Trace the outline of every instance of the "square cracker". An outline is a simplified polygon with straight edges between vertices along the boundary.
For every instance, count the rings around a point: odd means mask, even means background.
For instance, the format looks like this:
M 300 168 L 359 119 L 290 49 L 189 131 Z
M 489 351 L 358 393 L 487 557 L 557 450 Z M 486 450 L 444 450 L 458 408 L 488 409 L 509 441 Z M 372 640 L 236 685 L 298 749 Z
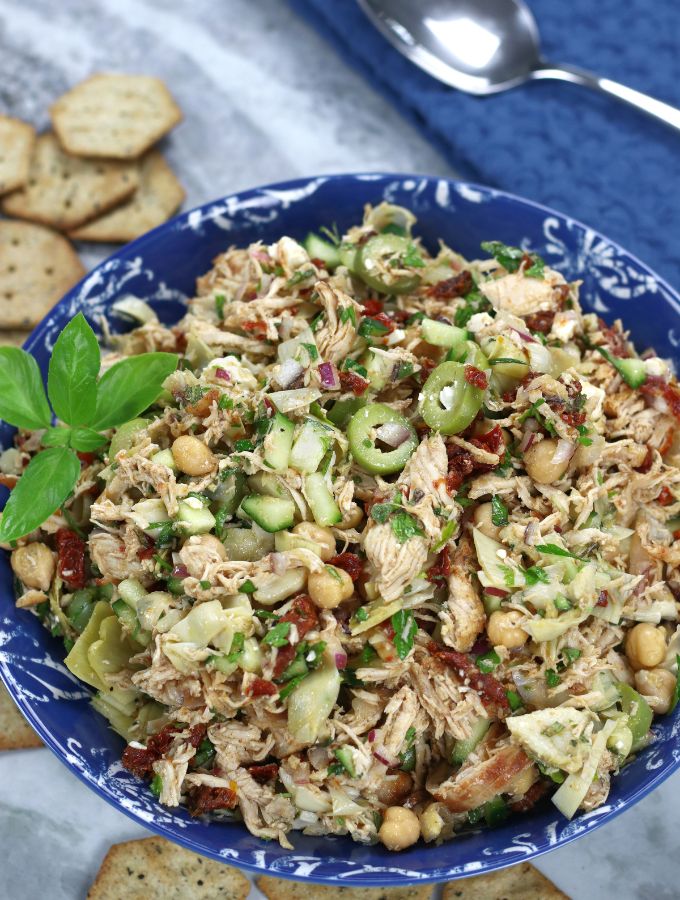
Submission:
M 131 198 L 102 216 L 71 232 L 70 237 L 79 240 L 102 242 L 129 242 L 164 222 L 171 217 L 181 204 L 185 196 L 184 191 L 172 170 L 157 150 L 151 150 L 139 161 L 139 187 Z
M 6 214 L 52 226 L 61 230 L 70 230 L 101 214 L 131 196 L 137 188 L 139 180 L 136 165 L 116 161 L 88 160 L 70 156 L 63 151 L 54 135 L 48 132 L 38 138 L 32 160 L 27 185 L 2 199 L 2 209 Z
M 151 837 L 112 845 L 105 857 L 97 876 L 87 895 L 87 900 L 185 900 L 244 900 L 250 891 L 250 884 L 243 874 L 233 867 L 200 856 L 159 837 Z
M 483 875 L 474 876 L 445 884 L 442 900 L 570 900 L 570 898 L 558 888 L 536 868 L 528 863 L 521 863 L 516 865 Z
M 313 896 L 313 900 L 428 900 L 432 893 L 432 885 L 413 885 L 395 888 L 365 888 L 310 884 L 306 882 L 296 882 L 267 876 L 263 876 L 257 879 L 257 885 L 269 900 L 310 900 Z
M 182 113 L 166 86 L 160 79 L 154 77 L 122 74 L 103 73 L 92 76 L 74 87 L 55 102 L 50 111 L 55 130 L 66 151 L 76 155 L 124 159 L 132 159 L 140 156 L 181 120 Z
M 0 195 L 23 186 L 28 181 L 30 163 L 35 141 L 35 129 L 30 125 L 17 119 L 0 115 Z
M 0 328 L 27 328 L 35 326 L 64 294 L 72 286 L 85 274 L 85 270 L 69 241 L 64 237 L 42 226 L 20 221 L 0 220 Z
M 35 748 L 43 746 L 42 742 L 25 719 L 4 687 L 0 682 L 0 750 L 9 750 Z

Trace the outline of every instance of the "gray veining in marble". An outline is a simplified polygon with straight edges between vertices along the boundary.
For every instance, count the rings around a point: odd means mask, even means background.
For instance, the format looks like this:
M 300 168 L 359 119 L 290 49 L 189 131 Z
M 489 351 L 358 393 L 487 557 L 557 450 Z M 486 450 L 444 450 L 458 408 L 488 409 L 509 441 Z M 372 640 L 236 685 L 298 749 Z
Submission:
M 299 175 L 338 171 L 387 170 L 450 174 L 450 167 L 410 127 L 279 0 L 60 0 L 0 0 L 0 112 L 20 116 L 46 128 L 48 105 L 65 89 L 97 69 L 156 74 L 165 79 L 185 112 L 185 119 L 163 146 L 187 190 L 189 207 L 235 190 Z M 0 896 L 9 900 L 82 900 L 104 854 L 112 842 L 143 836 L 144 831 L 89 791 L 46 750 L 0 754 Z M 680 830 L 680 779 L 676 776 L 648 799 L 601 830 L 539 860 L 539 867 L 576 900 L 616 897 L 620 900 L 669 900 L 680 896 L 676 838 Z M 107 248 L 82 248 L 85 261 L 91 265 L 105 255 Z

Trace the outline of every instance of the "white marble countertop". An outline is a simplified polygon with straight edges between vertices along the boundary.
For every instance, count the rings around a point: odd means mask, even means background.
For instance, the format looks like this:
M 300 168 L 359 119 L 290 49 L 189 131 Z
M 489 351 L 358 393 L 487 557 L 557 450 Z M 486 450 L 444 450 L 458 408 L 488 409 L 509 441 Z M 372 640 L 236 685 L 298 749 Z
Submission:
M 279 0 L 60 0 L 0 0 L 0 110 L 47 126 L 47 106 L 64 90 L 95 70 L 116 70 L 156 74 L 165 79 L 185 112 L 185 120 L 164 146 L 188 192 L 188 206 L 243 188 L 300 175 L 342 171 L 385 170 L 452 174 L 446 162 L 428 145 Z M 113 842 L 144 836 L 144 831 L 88 790 L 46 750 L 0 754 L 0 845 L 3 849 L 0 871 L 0 895 L 8 900 L 82 900 L 106 850 Z M 620 900 L 668 900 L 678 897 L 677 835 L 680 830 L 680 779 L 676 776 L 636 807 L 599 831 L 539 860 L 539 867 L 576 900 L 615 896 Z M 103 249 L 82 254 L 89 264 L 102 257 Z

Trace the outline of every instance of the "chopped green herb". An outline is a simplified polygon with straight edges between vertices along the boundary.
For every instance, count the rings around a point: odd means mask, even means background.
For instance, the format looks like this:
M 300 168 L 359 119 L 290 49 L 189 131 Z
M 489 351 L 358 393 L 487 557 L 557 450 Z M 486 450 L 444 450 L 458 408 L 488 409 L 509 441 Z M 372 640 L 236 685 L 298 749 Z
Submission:
M 239 439 L 234 442 L 234 450 L 237 452 L 250 452 L 254 450 L 255 446 L 253 442 L 247 439 Z
M 256 591 L 256 587 L 251 580 L 247 580 L 240 586 L 239 591 L 246 594 L 251 594 Z
M 501 660 L 495 650 L 491 650 L 483 654 L 478 655 L 475 659 L 475 663 L 480 671 L 485 674 L 492 672 L 500 664 Z
M 302 343 L 301 346 L 308 352 L 309 358 L 312 362 L 317 360 L 319 355 L 317 348 L 314 343 Z
M 263 620 L 269 620 L 274 619 L 278 620 L 279 617 L 274 613 L 270 611 L 266 610 L 255 610 L 254 615 Z
M 551 737 L 560 733 L 564 730 L 564 725 L 557 721 L 555 721 L 541 731 L 541 734 L 547 737 Z
M 525 275 L 541 279 L 544 277 L 544 261 L 536 254 L 524 252 L 521 248 L 508 245 L 498 241 L 490 241 L 481 243 L 481 248 L 495 258 L 498 263 L 510 273 L 517 272 L 525 258 L 531 259 L 531 265 L 525 271 Z
M 368 317 L 367 318 L 363 318 L 359 326 L 358 334 L 363 337 L 368 338 L 376 336 L 382 336 L 390 332 L 389 326 L 378 320 Z
M 553 688 L 559 686 L 561 682 L 560 678 L 557 672 L 554 669 L 550 668 L 545 671 L 545 677 L 546 683 L 548 687 Z
M 208 580 L 203 580 L 199 581 L 199 586 L 200 586 L 202 590 L 209 590 L 211 586 L 211 582 Z
M 505 585 L 509 587 L 514 586 L 515 582 L 515 573 L 512 567 L 503 564 L 499 564 L 499 568 L 503 575 Z
M 405 659 L 413 647 L 414 642 L 418 629 L 412 610 L 400 610 L 391 616 L 391 624 L 394 631 L 393 643 L 400 659 Z
M 523 702 L 519 694 L 512 690 L 506 690 L 506 697 L 508 701 L 511 711 L 515 711 L 523 706 Z
M 405 325 L 409 326 L 420 322 L 426 317 L 424 312 L 420 311 L 413 314 L 407 319 Z
M 368 620 L 368 612 L 364 607 L 360 607 L 355 613 L 355 617 L 357 620 L 362 622 Z
M 214 759 L 215 755 L 215 749 L 213 744 L 208 738 L 204 738 L 199 745 L 195 755 L 191 761 L 191 764 L 196 768 L 209 768 Z
M 307 675 L 309 673 L 304 673 L 290 679 L 279 691 L 279 696 L 282 700 L 289 696 Z
M 566 611 L 572 609 L 572 604 L 568 598 L 562 595 L 557 595 L 554 600 L 554 604 L 556 609 L 561 612 Z
M 263 639 L 263 643 L 273 647 L 283 647 L 289 643 L 287 635 L 288 636 L 291 626 L 291 622 L 287 621 L 279 621 L 265 636 Z
M 529 586 L 534 585 L 540 582 L 546 584 L 550 583 L 550 578 L 547 572 L 542 568 L 538 566 L 532 566 L 524 572 L 526 582 Z
M 346 307 L 340 306 L 338 310 L 339 318 L 342 323 L 347 323 L 349 320 L 356 329 L 356 312 L 353 306 Z
M 236 663 L 243 652 L 245 640 L 244 633 L 236 632 L 233 637 L 229 652 L 226 657 L 228 663 Z
M 407 267 L 413 267 L 420 268 L 425 267 L 426 264 L 420 255 L 417 246 L 414 244 L 409 244 L 406 253 L 403 255 L 402 260 L 403 265 Z
M 220 320 L 224 320 L 224 308 L 226 301 L 226 297 L 221 294 L 217 294 L 214 299 L 215 305 L 215 309 L 217 316 Z
M 221 410 L 231 410 L 234 406 L 234 400 L 225 394 L 222 394 L 219 398 L 217 406 Z
M 500 497 L 494 494 L 491 501 L 492 509 L 492 522 L 494 526 L 501 527 L 509 524 L 508 509 Z
M 424 532 L 416 519 L 412 516 L 404 511 L 400 511 L 393 515 L 391 522 L 392 530 L 400 543 L 404 543 L 415 536 L 423 536 Z
M 297 270 L 286 283 L 286 288 L 291 288 L 310 278 L 315 276 L 316 273 L 314 269 Z
M 152 780 L 150 784 L 150 789 L 152 793 L 156 798 L 160 797 L 163 788 L 163 784 L 162 777 L 157 773 Z
M 570 665 L 574 662 L 581 657 L 582 653 L 581 649 L 569 647 L 563 647 L 562 650 L 562 654 L 566 661 L 566 666 Z
M 348 357 L 344 362 L 342 368 L 346 370 L 352 370 L 356 372 L 361 378 L 367 379 L 368 375 L 367 369 L 355 360 Z
M 547 555 L 552 555 L 580 560 L 584 559 L 583 558 L 568 551 L 554 544 L 550 543 L 543 545 L 536 545 L 535 549 L 538 551 Z

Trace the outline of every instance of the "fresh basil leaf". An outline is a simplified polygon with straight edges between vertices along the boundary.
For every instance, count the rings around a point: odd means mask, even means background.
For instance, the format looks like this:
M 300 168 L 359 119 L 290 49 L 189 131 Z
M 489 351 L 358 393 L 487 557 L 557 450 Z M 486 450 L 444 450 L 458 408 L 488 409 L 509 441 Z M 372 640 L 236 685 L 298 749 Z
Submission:
M 12 425 L 26 429 L 46 429 L 51 423 L 51 412 L 47 401 L 39 367 L 35 359 L 22 349 L 14 347 L 0 347 L 0 418 Z
M 48 383 L 48 394 L 54 410 L 59 419 L 71 425 L 89 424 L 95 412 L 97 397 L 96 382 L 100 367 L 100 352 L 97 338 L 82 313 L 78 313 L 63 330 L 56 341 L 49 364 Z
M 162 383 L 177 367 L 178 355 L 169 353 L 155 352 L 129 357 L 118 362 L 104 373 L 99 382 L 97 389 L 97 405 L 93 420 L 88 423 L 94 429 L 101 430 L 122 424 L 136 417 L 156 400 L 162 389 Z
M 74 488 L 80 475 L 80 462 L 73 451 L 64 447 L 53 447 L 38 453 L 31 461 L 11 493 L 0 523 L 0 541 L 10 542 L 30 533 L 38 527 L 62 505 Z
M 90 452 L 98 449 L 108 442 L 106 437 L 94 430 L 85 426 L 79 426 L 72 429 L 70 444 L 75 450 L 83 452 Z
M 399 658 L 403 660 L 407 657 L 413 646 L 418 627 L 412 610 L 400 610 L 391 616 L 391 624 L 394 631 L 393 642 Z
M 71 429 L 67 427 L 49 427 L 42 436 L 41 442 L 42 446 L 46 447 L 61 446 L 69 446 L 71 435 Z

